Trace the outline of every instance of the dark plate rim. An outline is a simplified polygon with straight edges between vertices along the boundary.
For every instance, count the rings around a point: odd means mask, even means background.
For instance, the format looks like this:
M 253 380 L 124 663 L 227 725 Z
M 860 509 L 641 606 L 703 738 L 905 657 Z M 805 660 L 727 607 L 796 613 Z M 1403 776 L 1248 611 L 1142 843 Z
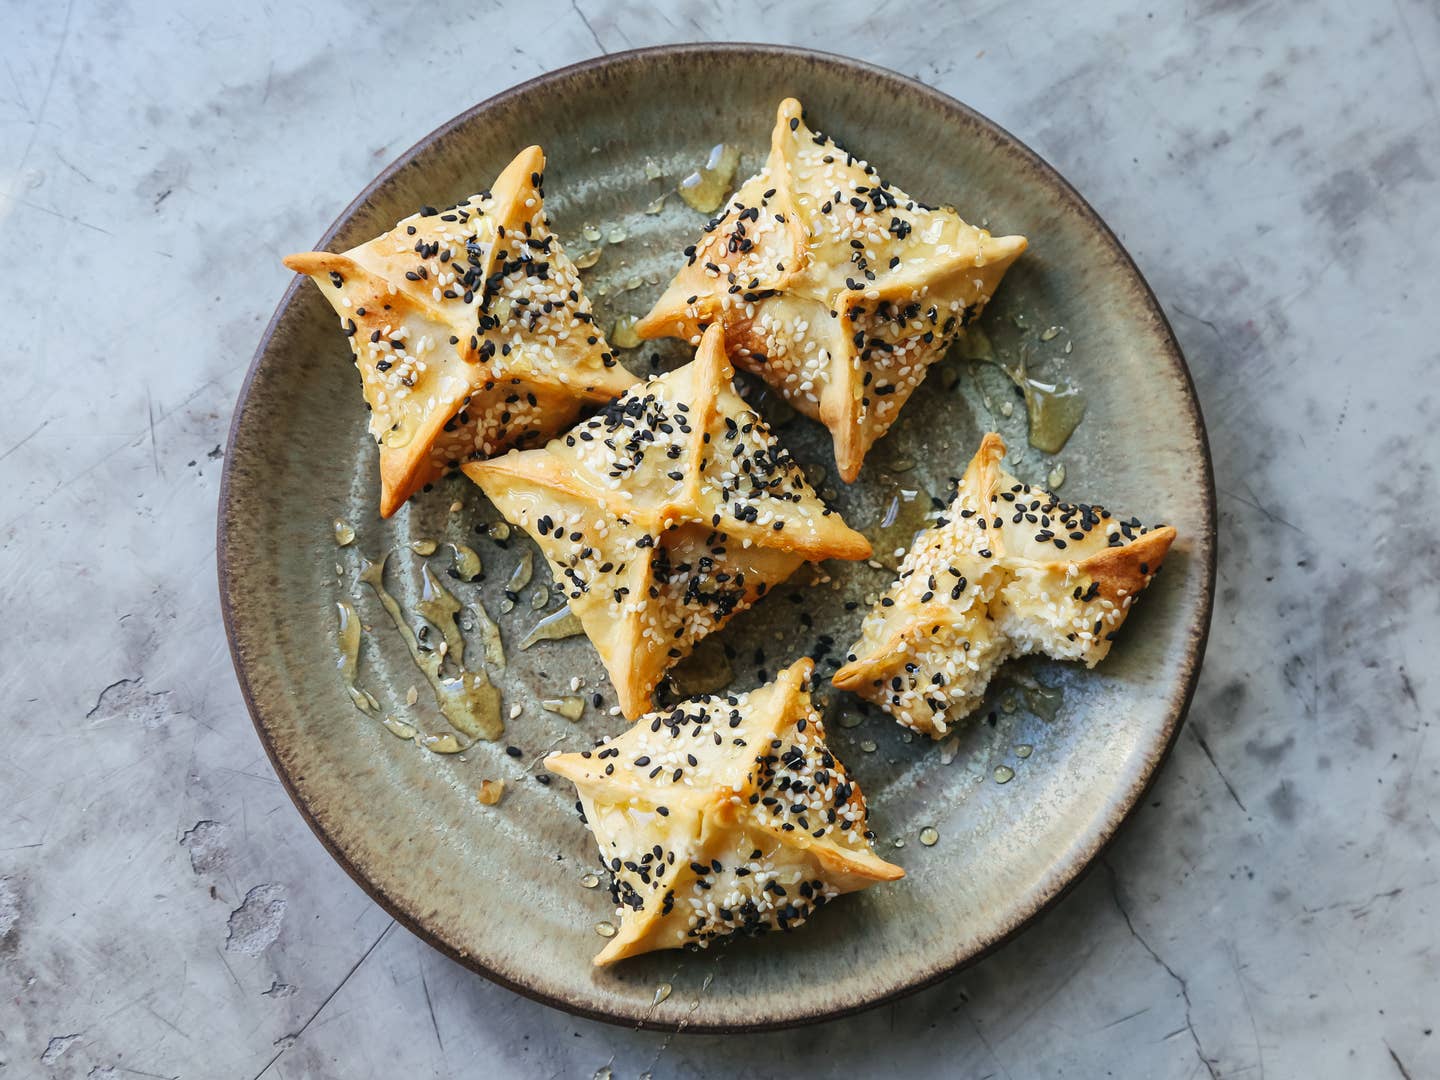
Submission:
M 1163 357 L 1183 380 L 1192 434 L 1201 447 L 1204 529 L 1196 538 L 1197 569 L 1204 575 L 1200 617 L 1191 628 L 1180 691 L 1173 699 L 1161 742 L 1141 776 L 1111 801 L 1114 809 L 1083 851 L 1072 856 L 1060 883 L 1036 898 L 1027 909 L 1017 909 L 1004 927 L 983 944 L 946 967 L 892 987 L 863 1002 L 779 1018 L 760 1018 L 740 1023 L 675 1022 L 610 1013 L 590 999 L 550 994 L 449 945 L 369 880 L 333 842 L 304 801 L 281 762 L 242 663 L 231 601 L 231 572 L 226 519 L 231 493 L 233 454 L 252 385 L 278 325 L 302 283 L 297 278 L 286 288 L 260 339 L 239 392 L 227 437 L 217 513 L 217 564 L 220 606 L 227 642 L 244 702 L 259 738 L 283 788 L 321 844 L 352 879 L 397 922 L 438 951 L 505 988 L 542 1003 L 582 1017 L 628 1027 L 660 1031 L 717 1034 L 772 1031 L 843 1018 L 922 990 L 968 967 L 1003 946 L 1067 895 L 1099 860 L 1149 790 L 1173 748 L 1193 698 L 1209 636 L 1215 593 L 1216 563 L 1216 491 L 1207 431 L 1192 377 L 1170 323 L 1151 287 L 1115 233 L 1075 188 L 1048 162 L 1000 125 L 943 92 L 882 66 L 820 50 L 771 44 L 730 42 L 665 45 L 606 54 L 541 74 L 474 105 L 424 136 L 383 170 L 345 207 L 314 247 L 323 250 L 376 191 L 431 144 L 479 115 L 544 85 L 599 68 L 697 54 L 767 55 L 837 66 L 895 82 L 944 111 L 961 114 L 1020 153 L 1030 167 L 1069 198 L 1138 281 L 1155 316 L 1164 347 Z

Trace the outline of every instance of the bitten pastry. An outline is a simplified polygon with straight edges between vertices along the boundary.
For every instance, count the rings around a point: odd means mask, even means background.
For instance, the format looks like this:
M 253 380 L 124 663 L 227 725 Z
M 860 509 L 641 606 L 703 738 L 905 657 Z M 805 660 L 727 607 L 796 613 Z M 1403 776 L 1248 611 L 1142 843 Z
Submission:
M 903 877 L 903 870 L 878 858 L 870 848 L 863 794 L 826 746 L 822 720 L 810 702 L 808 682 L 814 664 L 807 657 L 782 672 L 774 682 L 739 696 L 702 696 L 647 718 L 594 750 L 549 756 L 545 767 L 577 785 L 581 815 L 597 840 L 602 861 L 612 874 L 612 892 L 621 914 L 620 930 L 593 960 L 598 967 L 647 951 L 707 944 L 737 931 L 791 930 L 834 896 Z
M 1007 449 L 998 434 L 986 434 L 943 518 L 914 543 L 902 563 L 898 580 L 864 619 L 859 640 L 832 682 L 878 704 L 906 727 L 939 739 L 980 704 L 991 676 L 1006 659 L 1037 652 L 1062 660 L 1082 660 L 1091 668 L 1105 657 L 1136 598 L 1153 578 L 1177 533 L 1169 526 L 1146 528 L 1135 519 L 1121 520 L 1099 506 L 1059 502 L 1054 495 L 1018 482 L 999 467 Z
M 825 424 L 832 434 L 837 469 L 846 482 L 855 481 L 867 450 L 887 431 L 908 398 L 963 325 L 979 313 L 1027 242 L 1022 236 L 996 237 L 963 221 L 953 209 L 926 207 L 879 177 L 874 169 L 805 126 L 797 100 L 781 102 L 766 167 L 742 186 L 696 244 L 685 249 L 687 263 L 635 331 L 643 338 L 675 336 L 693 340 L 706 326 L 722 322 L 734 362 L 772 384 L 798 411 Z
M 612 400 L 636 381 L 618 362 L 595 322 L 576 270 L 550 230 L 543 206 L 544 153 L 534 146 L 519 153 L 489 190 L 443 211 L 426 206 L 387 233 L 342 254 L 311 252 L 287 256 L 285 265 L 312 278 L 338 313 L 352 348 L 370 413 L 369 430 L 379 446 L 382 517 L 391 516 L 415 491 L 463 462 L 542 442 L 571 424 L 585 405 Z
M 552 565 L 554 575 L 611 676 L 624 714 L 632 720 L 649 708 L 652 691 L 667 670 L 706 636 L 794 571 L 805 560 L 868 558 L 871 545 L 819 499 L 793 460 L 734 389 L 718 328 L 706 334 L 692 363 L 639 385 L 547 447 L 463 466 L 507 519 L 531 533 Z

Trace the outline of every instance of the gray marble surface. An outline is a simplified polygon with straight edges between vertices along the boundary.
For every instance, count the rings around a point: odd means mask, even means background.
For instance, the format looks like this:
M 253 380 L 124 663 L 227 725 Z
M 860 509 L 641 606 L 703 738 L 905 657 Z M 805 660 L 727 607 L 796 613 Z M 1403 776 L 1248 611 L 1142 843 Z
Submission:
M 1428 309 L 1440 282 L 1440 20 L 1425 0 L 1379 4 L 1247 2 L 938 5 L 897 25 L 868 4 L 793 5 L 476 3 L 419 17 L 379 2 L 229 5 L 4 0 L 0 5 L 0 200 L 11 404 L 0 421 L 0 673 L 0 1077 L 583 1076 L 809 1075 L 1418 1077 L 1440 1075 L 1437 826 L 1440 614 L 1437 341 Z M 843 1023 L 760 1037 L 665 1037 L 581 1021 L 512 995 L 442 958 L 390 921 L 326 855 L 278 786 L 243 710 L 217 612 L 213 528 L 224 432 L 251 350 L 288 277 L 278 256 L 308 244 L 383 164 L 453 113 L 513 83 L 604 50 L 708 37 L 777 40 L 850 53 L 919 77 L 987 113 L 1056 164 L 1117 230 L 1156 289 L 1187 351 L 1209 424 L 1220 491 L 1220 592 L 1206 665 L 1189 723 L 1144 807 L 1068 899 L 1008 948 L 934 989 Z

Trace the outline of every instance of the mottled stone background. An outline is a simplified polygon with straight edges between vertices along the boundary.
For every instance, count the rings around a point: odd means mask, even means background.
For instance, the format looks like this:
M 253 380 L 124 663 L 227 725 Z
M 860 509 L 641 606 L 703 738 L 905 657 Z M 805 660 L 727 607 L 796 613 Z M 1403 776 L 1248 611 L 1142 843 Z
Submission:
M 0 732 L 0 1075 L 21 1077 L 582 1076 L 796 1075 L 1425 1077 L 1440 1074 L 1436 887 L 1440 584 L 1435 302 L 1440 279 L 1440 23 L 1434 3 L 1266 2 L 933 4 L 900 20 L 867 3 L 795 4 L 449 4 L 425 18 L 382 3 L 240 4 L 3 0 L 0 4 L 0 226 L 7 293 L 0 455 Z M 236 689 L 216 606 L 213 527 L 225 425 L 258 333 L 288 279 L 278 256 L 313 242 L 347 199 L 408 144 L 464 107 L 516 82 L 604 50 L 703 38 L 772 39 L 853 54 L 930 82 L 993 117 L 1057 165 L 1115 227 L 1156 289 L 1186 349 L 1205 408 L 1220 488 L 1220 593 L 1206 666 L 1189 723 L 1150 798 L 1104 860 L 1043 923 L 981 965 L 923 994 L 842 1023 L 757 1038 L 666 1038 L 576 1020 L 498 989 L 441 957 L 392 924 L 329 859 L 286 799 L 260 749 Z

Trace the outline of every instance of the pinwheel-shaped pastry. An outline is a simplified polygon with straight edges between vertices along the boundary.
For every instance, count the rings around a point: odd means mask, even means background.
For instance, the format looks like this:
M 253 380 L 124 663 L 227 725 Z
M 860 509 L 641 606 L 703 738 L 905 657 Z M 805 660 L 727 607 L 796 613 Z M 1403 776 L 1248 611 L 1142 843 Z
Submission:
M 676 336 L 693 340 L 707 325 L 722 323 L 734 362 L 771 383 L 797 410 L 824 423 L 832 435 L 837 468 L 847 483 L 856 479 L 867 450 L 886 432 L 933 362 L 941 357 L 959 329 L 985 306 L 1009 265 L 1027 246 L 1023 236 L 996 237 L 963 221 L 953 209 L 926 207 L 879 177 L 873 169 L 805 126 L 797 100 L 782 101 L 766 167 L 742 186 L 696 244 L 686 249 L 687 263 L 636 330 L 644 338 Z
M 1054 495 L 1019 482 L 999 467 L 1007 449 L 998 434 L 986 434 L 942 520 L 915 541 L 902 563 L 898 580 L 863 620 L 860 639 L 832 682 L 880 705 L 904 726 L 939 739 L 981 703 L 989 680 L 1005 659 L 1040 652 L 1060 660 L 1082 660 L 1090 668 L 1104 658 L 1136 598 L 1152 580 L 1177 533 L 1170 526 L 1147 528 L 1134 519 L 1121 520 L 1097 505 L 1061 503 Z
M 734 389 L 718 328 L 706 334 L 692 363 L 637 386 L 548 446 L 463 466 L 509 521 L 531 533 L 552 565 L 554 577 L 611 675 L 623 713 L 632 720 L 649 708 L 652 691 L 667 670 L 696 644 L 808 560 L 868 558 L 871 545 L 819 499 L 793 460 Z
M 576 270 L 550 230 L 543 206 L 544 153 L 534 146 L 519 153 L 489 190 L 445 210 L 425 207 L 384 234 L 342 254 L 311 252 L 286 257 L 285 265 L 312 278 L 337 311 L 352 348 L 370 413 L 369 429 L 380 449 L 381 516 L 391 516 L 416 490 L 466 461 L 542 442 L 571 424 L 583 406 L 613 399 L 636 381 L 618 362 L 595 323 Z
M 870 848 L 863 794 L 827 747 L 821 718 L 811 704 L 807 682 L 814 664 L 807 657 L 782 672 L 774 682 L 739 696 L 703 696 L 654 714 L 594 750 L 550 756 L 545 767 L 577 785 L 582 816 L 596 838 L 603 863 L 613 874 L 612 892 L 621 913 L 621 929 L 593 961 L 600 966 L 647 951 L 699 945 L 738 931 L 793 928 L 834 896 L 904 876 L 902 870 L 878 858 Z

